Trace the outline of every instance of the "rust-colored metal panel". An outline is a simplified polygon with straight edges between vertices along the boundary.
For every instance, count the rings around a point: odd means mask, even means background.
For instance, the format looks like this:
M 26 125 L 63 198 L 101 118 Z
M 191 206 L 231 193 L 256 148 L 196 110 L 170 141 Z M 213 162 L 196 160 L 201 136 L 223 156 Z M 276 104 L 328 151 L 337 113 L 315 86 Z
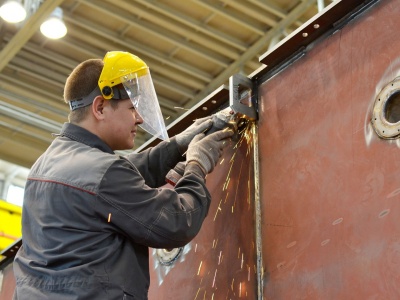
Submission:
M 1 270 L 0 277 L 0 299 L 3 300 L 10 300 L 12 299 L 15 287 L 15 280 L 13 271 L 12 267 L 12 263 L 10 263 Z
M 21 238 L 7 248 L 3 250 L 0 254 L 0 300 L 11 300 L 13 296 L 14 291 L 16 282 L 14 276 L 12 263 L 15 255 L 20 247 L 22 243 Z
M 372 107 L 375 97 L 383 86 L 400 74 L 400 40 L 397 32 L 400 27 L 400 0 L 385 0 L 376 4 L 335 34 L 318 43 L 303 57 L 281 72 L 264 83 L 260 88 L 260 115 L 259 128 L 260 170 L 262 210 L 263 262 L 265 273 L 263 292 L 266 299 L 400 299 L 400 158 L 399 143 L 378 138 L 370 125 Z
M 221 162 L 207 178 L 207 185 L 212 195 L 212 201 L 208 215 L 204 222 L 201 230 L 194 240 L 184 247 L 183 252 L 171 266 L 161 265 L 154 250 L 151 250 L 151 282 L 149 294 L 149 299 L 257 299 L 257 282 L 254 222 L 254 187 L 253 164 L 253 150 L 251 136 L 248 132 L 241 140 L 242 141 L 227 148 Z

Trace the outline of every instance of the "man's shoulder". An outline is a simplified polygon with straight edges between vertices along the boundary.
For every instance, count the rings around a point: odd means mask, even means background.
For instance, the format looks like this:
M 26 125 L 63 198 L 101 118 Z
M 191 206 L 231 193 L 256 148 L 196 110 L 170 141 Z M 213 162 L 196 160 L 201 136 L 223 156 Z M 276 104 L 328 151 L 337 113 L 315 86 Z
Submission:
M 71 183 L 77 182 L 91 184 L 101 181 L 111 165 L 115 164 L 120 158 L 116 155 L 101 151 L 101 150 L 76 141 L 61 138 L 57 138 L 41 156 L 40 156 L 31 169 L 30 178 L 38 177 L 42 178 L 62 180 Z

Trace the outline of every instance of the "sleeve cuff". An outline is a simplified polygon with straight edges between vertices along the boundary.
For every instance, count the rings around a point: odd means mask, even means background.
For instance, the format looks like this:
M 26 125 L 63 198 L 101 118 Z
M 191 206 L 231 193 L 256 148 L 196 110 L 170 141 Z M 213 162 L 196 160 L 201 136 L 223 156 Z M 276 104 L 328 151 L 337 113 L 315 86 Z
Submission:
M 192 172 L 197 174 L 204 178 L 208 174 L 204 168 L 196 161 L 192 160 L 192 161 L 187 162 L 185 171 L 185 173 L 187 169 L 188 170 L 192 171 Z

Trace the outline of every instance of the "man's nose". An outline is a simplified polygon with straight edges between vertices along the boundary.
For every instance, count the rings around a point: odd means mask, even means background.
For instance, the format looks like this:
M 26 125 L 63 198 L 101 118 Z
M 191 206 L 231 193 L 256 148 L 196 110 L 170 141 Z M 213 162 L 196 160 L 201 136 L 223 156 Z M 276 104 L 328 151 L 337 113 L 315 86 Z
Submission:
M 142 117 L 137 110 L 135 110 L 136 114 L 136 123 L 141 124 L 145 121 L 143 119 Z

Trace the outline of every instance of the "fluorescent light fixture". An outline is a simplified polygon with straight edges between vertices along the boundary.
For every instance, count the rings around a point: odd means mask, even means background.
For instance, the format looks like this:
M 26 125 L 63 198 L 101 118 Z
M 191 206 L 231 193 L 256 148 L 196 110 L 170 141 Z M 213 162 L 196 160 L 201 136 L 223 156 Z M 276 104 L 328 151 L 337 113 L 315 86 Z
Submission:
M 52 13 L 48 19 L 40 26 L 40 30 L 42 34 L 51 39 L 57 39 L 61 38 L 65 36 L 67 32 L 67 28 L 62 20 L 63 12 L 61 8 L 57 7 Z
M 9 0 L 4 3 L 0 8 L 0 14 L 1 18 L 10 23 L 17 23 L 23 21 L 26 17 L 26 13 L 25 9 L 21 3 L 19 2 L 21 1 L 13 0 Z

